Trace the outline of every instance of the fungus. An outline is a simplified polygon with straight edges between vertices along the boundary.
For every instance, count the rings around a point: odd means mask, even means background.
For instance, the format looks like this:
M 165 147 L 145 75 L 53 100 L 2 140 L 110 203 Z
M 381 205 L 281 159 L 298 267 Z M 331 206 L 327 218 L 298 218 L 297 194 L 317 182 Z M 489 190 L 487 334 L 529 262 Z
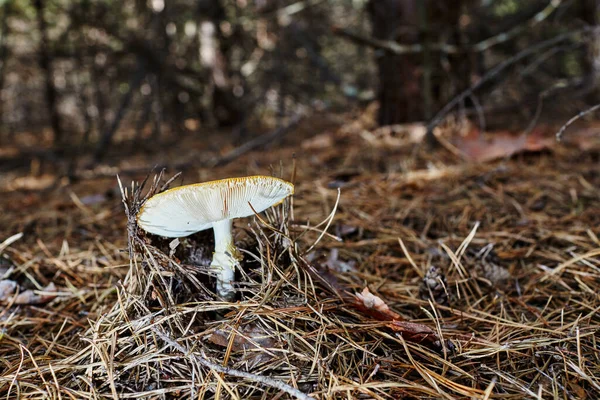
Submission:
M 235 275 L 235 265 L 241 259 L 241 255 L 234 245 L 232 234 L 232 220 L 261 212 L 280 203 L 294 192 L 293 184 L 277 178 L 266 176 L 248 176 L 250 177 L 233 178 L 188 185 L 170 189 L 152 197 L 143 204 L 137 216 L 138 225 L 147 232 L 166 237 L 184 237 L 213 227 L 215 242 L 215 247 L 211 268 L 216 274 L 218 295 L 230 302 L 234 298 L 233 282 Z

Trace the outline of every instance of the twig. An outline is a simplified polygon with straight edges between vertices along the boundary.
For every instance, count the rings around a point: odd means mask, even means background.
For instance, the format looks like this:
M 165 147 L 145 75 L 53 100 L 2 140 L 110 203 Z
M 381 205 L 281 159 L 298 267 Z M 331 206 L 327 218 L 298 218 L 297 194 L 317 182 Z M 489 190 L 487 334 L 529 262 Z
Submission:
M 504 32 L 499 33 L 476 44 L 468 47 L 471 51 L 480 52 L 487 50 L 495 45 L 503 43 L 514 38 L 526 30 L 538 24 L 546 19 L 561 5 L 562 0 L 551 0 L 547 6 L 536 14 L 524 24 L 520 24 Z
M 534 15 L 527 23 L 519 25 L 508 30 L 495 35 L 472 45 L 460 46 L 444 43 L 440 43 L 428 45 L 428 48 L 420 44 L 404 45 L 392 40 L 380 40 L 375 38 L 363 36 L 340 27 L 334 25 L 331 29 L 334 34 L 347 38 L 357 43 L 371 47 L 388 51 L 398 55 L 405 54 L 418 53 L 426 51 L 436 51 L 448 54 L 455 54 L 471 52 L 482 52 L 494 46 L 505 42 L 514 38 L 524 31 L 542 22 L 558 8 L 563 0 L 551 0 L 549 4 L 543 9 Z
M 571 125 L 579 119 L 599 109 L 600 108 L 600 104 L 597 104 L 579 113 L 567 121 L 560 129 L 556 134 L 556 138 L 557 142 L 562 140 L 562 136 L 565 130 Z
M 289 385 L 268 377 L 241 371 L 214 363 L 210 361 L 204 356 L 200 356 L 192 353 L 187 349 L 169 337 L 164 333 L 160 332 L 157 328 L 153 327 L 152 330 L 167 344 L 187 356 L 193 357 L 198 363 L 217 372 L 232 376 L 251 380 L 287 393 L 292 396 L 301 400 L 314 400 L 312 397 Z
M 433 130 L 454 107 L 468 97 L 473 95 L 474 92 L 501 72 L 510 66 L 536 52 L 553 46 L 563 41 L 579 34 L 593 30 L 593 27 L 586 27 L 578 30 L 558 35 L 550 39 L 541 42 L 518 53 L 512 57 L 500 63 L 482 76 L 480 80 L 470 87 L 462 92 L 445 105 L 434 117 L 427 126 L 427 137 L 433 137 Z
M 385 50 L 397 55 L 416 53 L 423 52 L 423 46 L 419 44 L 404 45 L 392 40 L 382 40 L 375 38 L 361 35 L 350 31 L 341 27 L 335 25 L 331 27 L 331 31 L 336 35 L 347 38 L 356 43 L 379 49 Z M 438 50 L 448 53 L 454 53 L 453 48 L 457 46 L 442 44 L 431 46 Z
M 109 126 L 104 132 L 95 151 L 95 161 L 98 162 L 102 159 L 110 146 L 114 135 L 118 129 L 128 109 L 135 92 L 142 83 L 146 73 L 144 62 L 139 58 L 137 68 L 130 79 L 128 91 L 122 96 L 119 107 L 113 120 Z
M 299 115 L 295 115 L 287 125 L 276 129 L 273 131 L 258 137 L 245 143 L 229 152 L 214 162 L 210 167 L 223 166 L 245 154 L 250 151 L 254 150 L 267 144 L 275 139 L 283 137 L 296 127 L 303 118 Z
M 17 241 L 23 237 L 23 232 L 21 232 L 11 236 L 5 240 L 1 243 L 0 244 L 0 254 L 8 247 L 12 244 Z

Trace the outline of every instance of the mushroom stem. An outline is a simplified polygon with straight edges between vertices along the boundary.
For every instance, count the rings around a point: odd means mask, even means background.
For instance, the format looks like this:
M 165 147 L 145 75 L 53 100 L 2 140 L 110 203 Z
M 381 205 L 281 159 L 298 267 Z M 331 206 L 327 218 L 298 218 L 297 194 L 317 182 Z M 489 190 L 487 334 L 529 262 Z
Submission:
M 232 283 L 235 277 L 235 265 L 239 259 L 239 253 L 235 247 L 233 242 L 232 231 L 232 219 L 227 219 L 213 223 L 213 227 L 215 242 L 215 251 L 213 255 L 213 259 L 211 264 L 211 268 L 216 274 L 217 281 L 216 290 L 218 295 L 227 301 L 232 301 L 235 295 Z

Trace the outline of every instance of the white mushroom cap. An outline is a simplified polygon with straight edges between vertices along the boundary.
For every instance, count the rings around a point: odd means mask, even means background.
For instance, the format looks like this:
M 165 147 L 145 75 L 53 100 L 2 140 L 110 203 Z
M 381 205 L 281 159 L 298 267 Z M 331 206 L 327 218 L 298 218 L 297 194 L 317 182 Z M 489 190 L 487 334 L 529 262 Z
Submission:
M 183 186 L 171 189 L 156 195 L 147 200 L 142 207 L 137 216 L 138 225 L 148 232 L 165 237 L 183 237 L 212 227 L 215 222 L 253 215 L 279 203 L 294 193 L 294 185 L 281 179 L 267 176 L 248 176 L 250 177 L 232 178 Z

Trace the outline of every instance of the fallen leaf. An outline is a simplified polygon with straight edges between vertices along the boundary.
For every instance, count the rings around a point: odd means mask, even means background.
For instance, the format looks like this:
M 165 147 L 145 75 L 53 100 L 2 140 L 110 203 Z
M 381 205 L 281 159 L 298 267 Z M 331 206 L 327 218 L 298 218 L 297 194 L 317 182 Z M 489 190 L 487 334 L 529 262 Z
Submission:
M 317 150 L 329 148 L 333 147 L 334 141 L 332 135 L 329 133 L 324 133 L 315 136 L 311 138 L 307 139 L 302 142 L 301 146 L 303 150 Z
M 422 142 L 426 134 L 426 126 L 422 123 L 411 123 L 413 124 L 392 125 L 381 127 L 373 131 L 362 130 L 359 136 L 373 147 L 378 148 L 397 149 L 408 145 Z
M 366 286 L 361 293 L 355 293 L 356 301 L 356 305 L 358 309 L 378 320 L 384 321 L 399 320 L 403 319 L 400 315 L 390 310 L 388 306 L 380 297 L 373 295 Z
M 29 190 L 34 191 L 39 190 L 43 190 L 48 188 L 55 184 L 57 177 L 53 175 L 49 174 L 45 174 L 40 176 L 27 176 L 15 178 L 11 184 L 9 185 L 8 190 Z
M 570 133 L 565 137 L 564 142 L 569 143 L 575 144 L 580 150 L 587 151 L 600 147 L 600 128 L 596 127 L 588 127 L 590 128 L 581 129 Z
M 480 131 L 474 127 L 469 134 L 454 141 L 456 148 L 467 158 L 473 161 L 480 162 L 486 162 L 506 157 L 523 152 L 538 152 L 551 147 L 555 144 L 555 140 L 554 136 L 548 134 L 548 129 L 536 129 L 527 135 L 523 134 L 516 134 L 506 131 L 491 132 L 489 139 L 484 138 Z
M 19 284 L 11 280 L 2 280 L 0 283 L 0 302 L 16 305 L 43 304 L 52 300 L 56 297 L 57 288 L 52 282 L 41 291 L 33 290 L 29 289 L 19 293 L 14 297 L 13 297 Z
M 387 325 L 393 330 L 401 333 L 406 340 L 418 343 L 426 342 L 432 344 L 437 347 L 441 347 L 441 343 L 435 331 L 427 326 L 422 324 L 405 321 L 391 321 L 393 322 Z
M 217 330 L 208 337 L 208 341 L 216 345 L 223 347 L 228 347 L 230 342 L 231 335 L 234 334 L 233 341 L 231 347 L 233 351 L 241 351 L 254 350 L 254 362 L 259 363 L 274 358 L 267 349 L 278 348 L 278 343 L 272 334 L 255 325 L 247 326 L 242 327 L 239 331 L 235 332 L 231 329 L 221 329 Z
M 379 297 L 372 294 L 366 286 L 361 293 L 355 293 L 355 307 L 370 316 L 378 320 L 391 322 L 387 326 L 396 332 L 401 333 L 406 340 L 418 343 L 427 343 L 437 348 L 441 348 L 441 343 L 436 332 L 427 326 L 422 324 L 404 321 L 400 315 L 390 310 L 386 303 Z

